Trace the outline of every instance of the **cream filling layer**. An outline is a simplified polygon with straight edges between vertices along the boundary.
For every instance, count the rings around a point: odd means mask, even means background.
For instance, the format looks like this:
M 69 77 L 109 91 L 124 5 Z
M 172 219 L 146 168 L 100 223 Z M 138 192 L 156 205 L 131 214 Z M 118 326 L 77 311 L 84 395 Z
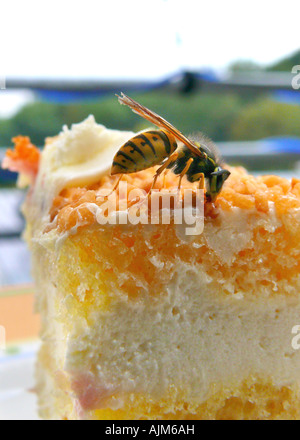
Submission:
M 116 292 L 112 294 L 115 300 L 107 312 L 92 311 L 88 323 L 82 318 L 74 318 L 72 331 L 65 340 L 66 350 L 65 368 L 76 382 L 76 391 L 80 404 L 86 409 L 116 406 L 116 401 L 110 397 L 116 394 L 121 397 L 117 404 L 122 407 L 122 397 L 132 392 L 143 393 L 157 399 L 162 398 L 174 387 L 189 403 L 199 404 L 209 397 L 212 385 L 219 386 L 235 385 L 252 375 L 270 380 L 277 386 L 300 383 L 300 351 L 292 347 L 292 329 L 300 320 L 300 304 L 298 299 L 278 294 L 265 300 L 246 300 L 237 295 L 221 295 L 213 286 L 213 281 L 200 269 L 178 261 L 173 277 L 164 294 L 134 302 L 126 300 Z M 94 389 L 96 396 L 86 398 L 87 384 Z

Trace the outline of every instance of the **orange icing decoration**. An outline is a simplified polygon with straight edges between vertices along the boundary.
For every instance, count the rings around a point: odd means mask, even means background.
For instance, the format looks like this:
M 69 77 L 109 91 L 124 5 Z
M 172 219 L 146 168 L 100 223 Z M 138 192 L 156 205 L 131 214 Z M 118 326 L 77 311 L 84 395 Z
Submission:
M 30 176 L 33 181 L 37 174 L 39 166 L 40 155 L 40 151 L 36 146 L 32 144 L 29 137 L 23 136 L 17 136 L 12 139 L 15 145 L 14 150 L 9 149 L 6 151 L 6 155 L 1 166 L 15 172 L 23 173 Z

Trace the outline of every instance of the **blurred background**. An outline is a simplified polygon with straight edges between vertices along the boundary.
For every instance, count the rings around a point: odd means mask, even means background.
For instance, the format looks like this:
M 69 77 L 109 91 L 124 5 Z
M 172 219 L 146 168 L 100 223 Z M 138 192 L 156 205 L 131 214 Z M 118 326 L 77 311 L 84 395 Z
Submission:
M 63 126 L 81 121 L 90 114 L 94 114 L 97 121 L 111 128 L 138 131 L 150 125 L 119 105 L 114 94 L 123 91 L 163 116 L 185 134 L 202 131 L 216 142 L 226 161 L 233 165 L 243 165 L 255 174 L 274 173 L 289 177 L 300 175 L 300 57 L 298 12 L 300 7 L 296 2 L 286 1 L 284 6 L 267 1 L 263 2 L 254 1 L 246 5 L 238 1 L 215 2 L 152 0 L 102 1 L 11 1 L 2 7 L 0 32 L 1 40 L 0 83 L 0 162 L 6 149 L 11 146 L 11 138 L 19 134 L 30 136 L 33 143 L 42 148 L 46 137 L 56 135 Z M 15 187 L 16 174 L 0 170 L 0 287 L 31 282 L 28 250 L 20 237 L 24 225 L 19 209 L 25 194 Z

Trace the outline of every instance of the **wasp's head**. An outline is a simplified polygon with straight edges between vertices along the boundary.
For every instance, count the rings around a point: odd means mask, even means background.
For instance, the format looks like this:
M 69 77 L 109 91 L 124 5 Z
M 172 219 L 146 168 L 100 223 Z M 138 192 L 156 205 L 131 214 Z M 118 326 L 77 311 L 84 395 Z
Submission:
M 206 194 L 207 200 L 213 202 L 216 198 L 218 194 L 219 194 L 226 179 L 229 177 L 230 173 L 229 171 L 220 167 L 216 167 L 214 171 L 210 175 L 208 181 L 209 179 L 209 186 L 208 190 Z

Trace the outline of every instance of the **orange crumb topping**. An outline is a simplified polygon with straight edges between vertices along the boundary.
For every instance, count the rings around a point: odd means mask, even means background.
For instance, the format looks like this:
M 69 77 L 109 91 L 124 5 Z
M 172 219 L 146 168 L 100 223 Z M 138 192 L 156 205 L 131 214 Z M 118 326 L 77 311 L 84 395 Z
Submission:
M 247 173 L 242 167 L 230 168 L 231 174 L 214 204 L 205 203 L 205 216 L 216 217 L 221 210 L 227 211 L 236 207 L 245 210 L 253 210 L 264 213 L 269 211 L 270 202 L 274 204 L 277 214 L 282 215 L 294 208 L 300 208 L 300 179 L 294 179 L 290 181 L 284 178 L 272 175 L 263 176 L 255 178 Z M 96 221 L 93 214 L 89 209 L 87 204 L 93 203 L 99 206 L 105 201 L 99 195 L 99 190 L 105 188 L 111 191 L 116 181 L 116 177 L 105 176 L 97 183 L 87 187 L 65 189 L 54 199 L 50 212 L 50 223 L 48 230 L 57 227 L 59 231 L 67 231 L 76 225 L 83 226 L 92 224 Z M 141 172 L 123 176 L 123 180 L 127 180 L 127 200 L 131 189 L 138 188 L 148 192 L 151 187 L 155 167 Z M 160 190 L 164 186 L 168 189 L 176 187 L 179 179 L 170 171 L 166 177 L 158 180 L 156 188 Z M 189 188 L 197 188 L 197 186 L 184 179 L 182 183 L 182 190 Z
M 12 139 L 15 145 L 14 150 L 8 149 L 2 165 L 3 167 L 8 169 L 11 171 L 23 173 L 28 175 L 31 177 L 35 177 L 38 171 L 40 156 L 40 152 L 36 146 L 32 144 L 29 137 L 23 136 L 17 136 Z

